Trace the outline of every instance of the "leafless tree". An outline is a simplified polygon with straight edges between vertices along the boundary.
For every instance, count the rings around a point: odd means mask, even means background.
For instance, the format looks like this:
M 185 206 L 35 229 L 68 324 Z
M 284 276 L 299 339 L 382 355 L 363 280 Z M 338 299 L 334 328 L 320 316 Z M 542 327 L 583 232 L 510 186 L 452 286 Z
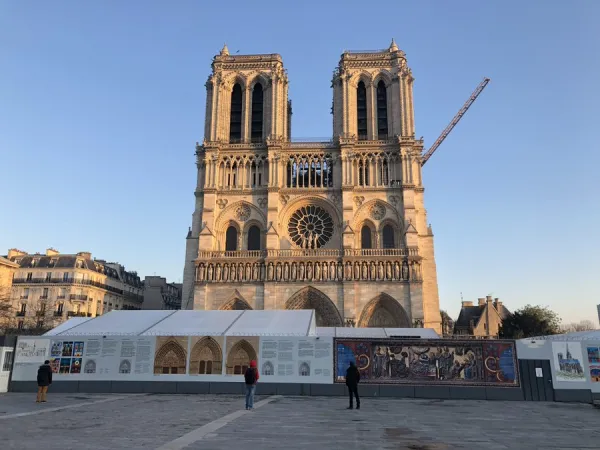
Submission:
M 587 331 L 594 330 L 598 329 L 598 326 L 594 324 L 591 320 L 581 320 L 583 321 L 566 324 L 561 327 L 561 330 L 566 333 L 573 332 Z
M 2 333 L 14 326 L 15 318 L 15 313 L 14 309 L 13 304 L 12 292 L 10 288 L 0 288 L 0 333 Z

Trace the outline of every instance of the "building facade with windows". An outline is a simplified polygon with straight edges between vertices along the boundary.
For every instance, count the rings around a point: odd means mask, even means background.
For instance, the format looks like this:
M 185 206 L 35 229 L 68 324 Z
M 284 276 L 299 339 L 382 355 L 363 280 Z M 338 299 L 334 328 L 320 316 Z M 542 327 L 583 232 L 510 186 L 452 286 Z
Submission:
M 498 338 L 503 320 L 508 317 L 511 313 L 498 298 L 493 299 L 490 295 L 483 298 L 479 298 L 476 306 L 470 301 L 462 301 L 460 314 L 454 325 L 454 336 L 466 336 L 480 338 Z
M 333 139 L 314 142 L 291 140 L 291 103 L 288 99 L 288 78 L 280 54 L 230 55 L 226 46 L 212 61 L 212 72 L 207 81 L 206 115 L 203 144 L 196 147 L 197 185 L 195 191 L 195 209 L 187 239 L 183 289 L 183 307 L 193 309 L 315 309 L 319 326 L 396 327 L 423 326 L 441 330 L 433 235 L 424 207 L 421 162 L 424 141 L 415 138 L 413 106 L 413 77 L 404 53 L 393 41 L 389 48 L 379 51 L 344 52 L 333 75 Z
M 143 283 L 144 289 L 144 296 L 143 309 L 156 310 L 176 310 L 181 309 L 181 299 L 182 285 L 179 283 L 168 283 L 164 277 L 156 276 L 146 276 Z
M 93 317 L 114 309 L 141 309 L 143 302 L 143 285 L 137 273 L 128 271 L 119 264 L 96 259 L 88 252 L 82 252 L 75 254 L 63 254 L 53 249 L 46 250 L 45 254 L 31 254 L 15 249 L 10 249 L 6 258 L 17 265 L 12 282 L 12 296 L 16 328 L 41 328 L 52 327 L 73 316 Z

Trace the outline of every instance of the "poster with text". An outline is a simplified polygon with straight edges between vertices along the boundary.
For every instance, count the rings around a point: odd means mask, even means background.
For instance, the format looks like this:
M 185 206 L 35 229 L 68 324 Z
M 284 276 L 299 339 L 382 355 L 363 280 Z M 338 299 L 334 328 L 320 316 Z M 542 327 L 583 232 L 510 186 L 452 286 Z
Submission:
M 223 352 L 224 336 L 195 336 L 190 338 L 190 350 L 189 375 L 221 375 L 223 366 Z
M 50 342 L 48 339 L 36 339 L 20 338 L 17 344 L 15 358 L 14 360 L 15 364 L 19 363 L 42 363 L 48 358 Z
M 156 337 L 156 350 L 154 356 L 154 375 L 186 375 L 187 351 L 188 337 L 172 337 Z
M 600 382 L 600 347 L 587 347 L 588 360 L 589 370 L 592 382 Z
M 555 370 L 555 376 L 557 381 L 568 382 L 585 382 L 586 379 L 583 367 L 583 360 L 581 348 L 581 344 L 578 342 L 568 342 L 552 341 L 552 347 Z
M 333 340 L 329 337 L 260 337 L 260 373 L 264 381 L 284 382 L 331 383 L 333 372 Z

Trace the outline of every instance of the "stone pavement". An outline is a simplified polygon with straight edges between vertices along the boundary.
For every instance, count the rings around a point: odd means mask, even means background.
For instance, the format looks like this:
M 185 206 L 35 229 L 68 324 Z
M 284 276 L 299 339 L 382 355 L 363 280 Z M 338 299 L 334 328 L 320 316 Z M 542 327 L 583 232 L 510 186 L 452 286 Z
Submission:
M 590 405 L 553 403 L 375 398 L 365 398 L 360 411 L 345 409 L 347 399 L 336 397 L 256 397 L 263 402 L 252 412 L 244 411 L 242 397 L 219 395 L 132 395 L 50 394 L 48 404 L 35 404 L 35 394 L 0 394 L 0 440 L 2 449 L 153 449 L 170 450 L 187 449 L 220 450 L 236 448 L 267 449 L 395 449 L 447 450 L 452 449 L 573 449 L 600 448 L 600 412 Z

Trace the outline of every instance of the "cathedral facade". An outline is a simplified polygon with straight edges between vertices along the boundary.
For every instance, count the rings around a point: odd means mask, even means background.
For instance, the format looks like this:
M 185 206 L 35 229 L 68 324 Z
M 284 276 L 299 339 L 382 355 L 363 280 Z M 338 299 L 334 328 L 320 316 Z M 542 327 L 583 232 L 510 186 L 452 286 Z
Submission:
M 280 54 L 230 55 L 226 47 L 213 59 L 212 73 L 208 78 L 204 140 L 196 149 L 197 180 L 193 221 L 187 237 L 182 307 L 190 309 L 315 309 L 317 326 L 398 327 L 424 326 L 440 330 L 440 316 L 432 231 L 428 225 L 424 206 L 421 170 L 422 140 L 415 139 L 413 104 L 413 77 L 404 53 L 394 42 L 384 51 L 344 52 L 333 75 L 333 139 L 323 142 L 298 142 L 291 139 L 291 103 L 288 99 L 288 78 Z

